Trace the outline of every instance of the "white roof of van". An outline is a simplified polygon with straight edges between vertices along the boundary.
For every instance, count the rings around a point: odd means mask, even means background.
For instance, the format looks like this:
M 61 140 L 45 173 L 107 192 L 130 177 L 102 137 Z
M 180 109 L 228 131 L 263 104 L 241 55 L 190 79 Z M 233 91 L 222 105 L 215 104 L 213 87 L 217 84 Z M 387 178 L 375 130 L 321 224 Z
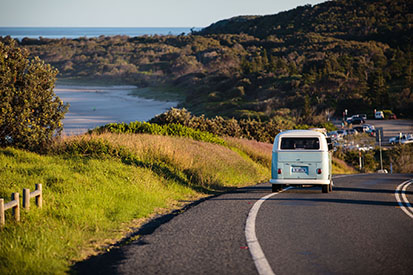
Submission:
M 280 132 L 275 138 L 272 151 L 275 152 L 279 150 L 279 149 L 281 138 L 286 137 L 295 137 L 293 138 L 308 137 L 312 138 L 316 137 L 320 138 L 320 149 L 317 151 L 328 151 L 328 146 L 326 138 L 326 136 L 322 133 L 312 130 L 288 130 L 284 132 Z
M 288 130 L 284 132 L 281 132 L 277 135 L 282 136 L 286 136 L 303 137 L 309 136 L 314 137 L 325 137 L 325 135 L 324 134 L 317 131 L 311 130 Z

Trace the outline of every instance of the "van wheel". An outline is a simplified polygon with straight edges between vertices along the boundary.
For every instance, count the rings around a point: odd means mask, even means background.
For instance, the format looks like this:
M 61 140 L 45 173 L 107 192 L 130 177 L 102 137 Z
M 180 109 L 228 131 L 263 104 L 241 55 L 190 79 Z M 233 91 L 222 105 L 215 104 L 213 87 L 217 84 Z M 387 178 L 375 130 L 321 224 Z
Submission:
M 282 185 L 272 184 L 272 192 L 277 192 L 281 190 L 286 186 L 284 185 Z
M 322 193 L 328 193 L 330 190 L 330 185 L 322 185 Z

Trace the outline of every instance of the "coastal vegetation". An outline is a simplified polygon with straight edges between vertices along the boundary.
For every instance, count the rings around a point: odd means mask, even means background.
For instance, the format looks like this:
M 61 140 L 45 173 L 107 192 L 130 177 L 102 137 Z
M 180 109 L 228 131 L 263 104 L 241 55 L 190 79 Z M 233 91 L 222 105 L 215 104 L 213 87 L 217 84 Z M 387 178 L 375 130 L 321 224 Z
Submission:
M 0 41 L 0 146 L 11 146 L 39 151 L 44 150 L 52 141 L 55 134 L 60 134 L 62 127 L 61 121 L 68 109 L 68 105 L 63 103 L 54 93 L 53 88 L 56 80 L 57 70 L 46 64 L 37 57 L 29 60 L 29 54 L 27 50 L 17 47 L 15 40 L 8 40 L 6 45 Z
M 326 120 L 330 116 L 341 116 L 345 108 L 350 113 L 365 113 L 371 116 L 374 109 L 390 109 L 399 117 L 413 117 L 412 69 L 413 65 L 411 37 L 411 4 L 409 0 L 339 0 L 322 3 L 314 6 L 308 5 L 273 15 L 261 16 L 243 16 L 220 21 L 198 32 L 187 35 L 178 35 L 129 37 L 123 36 L 70 39 L 23 39 L 19 44 L 30 51 L 33 56 L 38 56 L 60 70 L 60 77 L 67 78 L 119 81 L 145 87 L 157 85 L 166 86 L 185 91 L 186 98 L 181 105 L 196 115 L 204 114 L 208 117 L 219 115 L 225 118 L 271 120 L 279 115 L 296 120 L 298 124 L 317 124 Z

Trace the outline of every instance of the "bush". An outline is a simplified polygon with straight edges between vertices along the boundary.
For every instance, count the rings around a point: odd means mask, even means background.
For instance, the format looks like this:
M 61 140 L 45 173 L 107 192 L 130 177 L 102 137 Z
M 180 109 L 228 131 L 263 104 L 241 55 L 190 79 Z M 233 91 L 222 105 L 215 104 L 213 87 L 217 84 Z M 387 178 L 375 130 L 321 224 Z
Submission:
M 265 121 L 250 119 L 243 119 L 239 120 L 233 119 L 225 119 L 219 116 L 210 119 L 205 117 L 204 115 L 200 116 L 195 116 L 185 109 L 181 109 L 171 108 L 170 110 L 153 118 L 149 122 L 161 125 L 176 124 L 180 124 L 190 128 L 211 133 L 218 136 L 224 136 L 242 138 L 252 139 L 263 142 L 273 142 L 275 136 L 279 133 L 281 129 L 290 129 L 294 126 L 291 122 L 284 118 L 278 117 L 278 116 L 271 120 Z
M 211 133 L 187 127 L 180 124 L 173 123 L 166 125 L 160 125 L 152 123 L 135 121 L 137 122 L 125 123 L 111 123 L 97 128 L 89 132 L 92 133 L 102 133 L 107 132 L 114 133 L 145 134 L 149 134 L 169 136 L 174 136 L 185 137 L 200 141 L 203 141 L 218 144 L 225 145 L 225 141 Z
M 390 169 L 390 163 L 392 164 L 393 172 L 396 173 L 413 173 L 413 144 L 403 144 L 401 145 L 397 145 L 388 150 L 383 152 L 384 164 L 386 169 Z
M 61 120 L 68 109 L 68 105 L 64 105 L 62 101 L 54 94 L 53 89 L 58 71 L 45 64 L 37 57 L 29 61 L 27 50 L 18 48 L 15 41 L 11 39 L 7 39 L 4 43 L 0 42 L 0 142 L 0 146 L 12 146 L 35 151 L 44 151 L 51 143 L 51 141 L 55 135 L 60 135 L 62 128 Z

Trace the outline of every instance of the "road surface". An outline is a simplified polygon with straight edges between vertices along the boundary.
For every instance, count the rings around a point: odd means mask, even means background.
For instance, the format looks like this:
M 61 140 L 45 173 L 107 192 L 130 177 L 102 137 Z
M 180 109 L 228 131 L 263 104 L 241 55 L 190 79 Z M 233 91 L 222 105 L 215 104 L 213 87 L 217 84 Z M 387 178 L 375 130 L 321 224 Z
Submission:
M 81 274 L 259 274 L 258 269 L 263 274 L 413 274 L 413 212 L 404 201 L 413 202 L 413 184 L 408 185 L 413 175 L 365 174 L 367 175 L 336 176 L 334 192 L 328 194 L 322 193 L 320 187 L 293 188 L 280 193 L 271 193 L 271 186 L 267 184 L 260 184 L 217 196 L 195 204 L 179 214 L 167 216 L 149 223 L 137 233 L 138 239 L 118 247 L 110 252 L 77 264 L 72 269 Z M 257 254 L 257 247 L 261 249 L 262 254 Z M 400 194 L 394 194 L 399 186 Z

